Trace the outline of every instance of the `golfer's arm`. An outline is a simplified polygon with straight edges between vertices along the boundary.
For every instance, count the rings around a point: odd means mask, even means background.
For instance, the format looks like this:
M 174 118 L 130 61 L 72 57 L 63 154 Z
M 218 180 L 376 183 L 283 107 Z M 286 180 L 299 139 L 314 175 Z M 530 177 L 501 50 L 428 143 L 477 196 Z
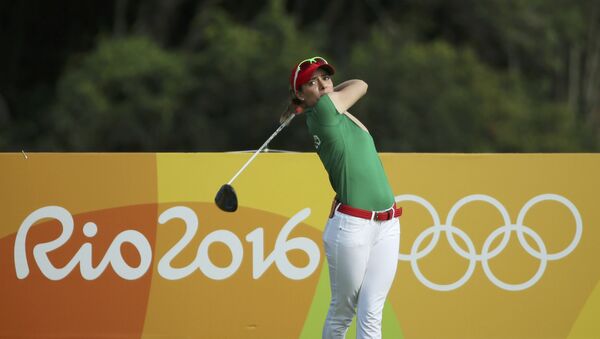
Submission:
M 347 111 L 351 107 L 363 96 L 366 94 L 368 86 L 364 81 L 355 79 L 357 80 L 349 80 L 342 83 L 335 87 L 333 92 L 329 94 L 331 100 L 338 111 L 338 112 L 343 113 Z
M 364 81 L 357 79 L 351 79 L 353 80 L 348 80 L 339 84 L 338 85 L 334 87 L 334 91 L 339 91 L 345 88 L 350 85 L 359 83 Z

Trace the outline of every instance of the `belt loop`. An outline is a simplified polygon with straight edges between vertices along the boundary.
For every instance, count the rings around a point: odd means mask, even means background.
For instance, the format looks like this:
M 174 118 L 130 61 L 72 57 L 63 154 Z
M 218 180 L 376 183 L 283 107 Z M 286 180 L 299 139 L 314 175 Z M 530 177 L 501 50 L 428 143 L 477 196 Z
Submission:
M 371 217 L 370 220 L 373 221 L 375 220 L 376 212 L 372 211 L 371 213 Z

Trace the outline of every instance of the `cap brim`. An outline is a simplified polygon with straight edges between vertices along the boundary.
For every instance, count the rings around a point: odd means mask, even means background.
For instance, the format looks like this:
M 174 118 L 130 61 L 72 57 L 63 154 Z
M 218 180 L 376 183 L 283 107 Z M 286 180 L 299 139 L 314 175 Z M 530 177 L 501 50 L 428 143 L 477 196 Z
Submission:
M 331 75 L 335 74 L 335 70 L 334 67 L 329 64 L 322 64 L 324 65 L 320 65 L 317 69 L 323 69 L 328 72 L 329 75 Z

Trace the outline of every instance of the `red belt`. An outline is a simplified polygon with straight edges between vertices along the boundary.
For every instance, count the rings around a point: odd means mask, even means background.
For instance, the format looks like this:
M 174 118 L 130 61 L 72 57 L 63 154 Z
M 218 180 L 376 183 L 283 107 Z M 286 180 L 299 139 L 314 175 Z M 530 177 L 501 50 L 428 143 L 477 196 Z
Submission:
M 374 211 L 365 210 L 342 204 L 336 200 L 337 211 L 348 215 L 365 219 L 380 221 L 384 221 L 389 220 L 396 217 L 400 217 L 402 214 L 402 208 L 397 208 L 395 202 L 390 209 L 383 211 L 376 212 Z

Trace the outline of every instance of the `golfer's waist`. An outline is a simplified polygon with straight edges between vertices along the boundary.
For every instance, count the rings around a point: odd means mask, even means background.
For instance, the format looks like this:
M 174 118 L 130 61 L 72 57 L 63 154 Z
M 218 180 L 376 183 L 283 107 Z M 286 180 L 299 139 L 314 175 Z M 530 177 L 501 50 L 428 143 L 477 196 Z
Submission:
M 402 207 L 397 207 L 395 202 L 389 209 L 374 211 L 357 208 L 343 203 L 334 198 L 334 204 L 335 210 L 341 213 L 360 218 L 378 221 L 383 221 L 388 220 L 402 216 Z

